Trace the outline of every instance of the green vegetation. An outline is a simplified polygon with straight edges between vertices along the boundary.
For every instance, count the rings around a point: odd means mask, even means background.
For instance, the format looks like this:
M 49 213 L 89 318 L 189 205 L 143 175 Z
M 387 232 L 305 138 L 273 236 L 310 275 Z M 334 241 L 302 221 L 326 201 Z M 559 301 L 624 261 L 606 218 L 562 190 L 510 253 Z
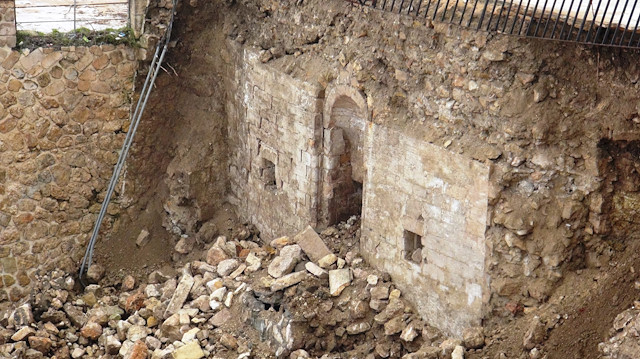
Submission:
M 41 32 L 21 30 L 17 31 L 17 48 L 21 49 L 24 48 L 51 47 L 58 48 L 62 46 L 88 46 L 106 44 L 111 44 L 115 45 L 124 44 L 131 47 L 139 47 L 138 42 L 133 33 L 133 31 L 130 27 L 126 27 L 119 29 L 109 29 L 94 31 L 83 27 L 66 33 L 54 29 L 51 33 L 47 34 Z

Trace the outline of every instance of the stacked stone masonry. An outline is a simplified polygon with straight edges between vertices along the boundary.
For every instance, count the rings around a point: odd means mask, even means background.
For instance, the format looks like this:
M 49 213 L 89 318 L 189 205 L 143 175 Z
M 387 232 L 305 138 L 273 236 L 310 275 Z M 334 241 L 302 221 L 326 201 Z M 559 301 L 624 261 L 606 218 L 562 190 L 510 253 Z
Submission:
M 489 298 L 485 273 L 485 233 L 487 213 L 487 197 L 489 170 L 487 166 L 405 134 L 372 124 L 369 128 L 366 163 L 369 169 L 365 183 L 361 245 L 364 257 L 372 264 L 388 272 L 416 306 L 420 314 L 430 323 L 436 323 L 449 333 L 461 333 L 464 328 L 480 324 L 483 308 Z M 417 249 L 417 256 L 410 252 Z M 411 243 L 415 238 L 419 243 Z
M 0 258 L 2 278 L 0 285 L 0 300 L 15 300 L 28 293 L 27 289 L 37 269 L 48 270 L 55 267 L 70 271 L 75 269 L 88 239 L 120 148 L 128 129 L 133 80 L 137 66 L 132 49 L 121 46 L 103 45 L 90 47 L 69 47 L 56 50 L 51 48 L 17 51 L 0 50 Z M 119 186 L 103 228 L 106 232 L 112 228 L 113 218 L 120 210 L 118 195 L 123 186 Z
M 0 0 L 0 47 L 16 47 L 16 35 L 15 12 L 15 0 Z
M 233 101 L 227 104 L 229 113 L 236 114 L 229 118 L 229 132 L 232 145 L 230 167 L 232 202 L 238 206 L 241 212 L 248 215 L 247 219 L 256 224 L 266 236 L 284 235 L 310 224 L 316 225 L 318 175 L 319 163 L 318 152 L 319 144 L 318 139 L 322 123 L 321 110 L 322 103 L 320 87 L 301 82 L 261 64 L 255 52 L 239 50 L 235 57 L 240 59 L 242 65 L 235 69 L 235 76 L 240 86 Z
M 366 259 L 390 273 L 416 305 L 422 316 L 453 333 L 461 333 L 464 328 L 479 324 L 484 306 L 488 301 L 488 284 L 485 277 L 485 232 L 488 203 L 488 166 L 399 132 L 367 122 L 367 104 L 358 90 L 338 82 L 327 90 L 326 102 L 323 91 L 259 62 L 257 53 L 232 46 L 237 52 L 234 58 L 242 60 L 235 75 L 241 91 L 226 105 L 238 116 L 230 118 L 232 151 L 230 170 L 232 185 L 231 201 L 237 204 L 242 215 L 257 226 L 266 238 L 275 238 L 308 225 L 323 227 L 345 219 L 344 214 L 363 214 L 362 250 Z M 407 232 L 417 236 L 422 250 L 417 261 L 409 260 L 405 240 Z M 353 199 L 354 183 L 365 183 L 361 201 Z

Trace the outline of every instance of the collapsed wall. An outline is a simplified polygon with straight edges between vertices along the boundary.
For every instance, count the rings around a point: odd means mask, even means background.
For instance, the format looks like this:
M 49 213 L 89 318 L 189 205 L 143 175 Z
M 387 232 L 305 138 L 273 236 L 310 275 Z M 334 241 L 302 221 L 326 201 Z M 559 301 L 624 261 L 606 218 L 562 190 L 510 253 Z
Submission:
M 190 32 L 223 28 L 230 42 L 199 40 L 182 44 L 189 56 L 205 58 L 224 87 L 222 121 L 226 121 L 230 182 L 227 200 L 236 204 L 241 218 L 254 222 L 263 233 L 275 236 L 305 224 L 328 225 L 342 214 L 330 206 L 357 202 L 360 184 L 363 198 L 363 255 L 383 266 L 397 278 L 414 278 L 415 300 L 423 315 L 443 312 L 442 304 L 457 298 L 444 328 L 455 333 L 509 301 L 532 305 L 545 301 L 568 269 L 605 265 L 611 253 L 608 185 L 604 185 L 601 140 L 633 140 L 637 135 L 639 70 L 633 53 L 487 35 L 382 12 L 350 7 L 342 2 L 323 3 L 312 1 L 297 4 L 250 2 L 186 6 L 185 11 L 204 17 L 224 5 L 228 16 L 219 23 L 187 25 Z M 351 89 L 334 110 L 326 105 L 333 88 L 341 86 Z M 398 135 L 367 143 L 377 136 L 369 127 Z M 432 299 L 420 299 L 421 293 L 439 293 Z M 471 265 L 473 269 L 459 271 L 458 262 Z M 381 156 L 392 149 L 395 158 Z M 401 199 L 416 198 L 417 205 Z M 388 192 L 387 202 L 378 196 Z M 391 171 L 395 180 L 386 179 Z
M 309 224 L 322 228 L 351 215 L 363 214 L 363 257 L 390 272 L 406 291 L 422 314 L 453 333 L 477 322 L 509 300 L 530 305 L 545 301 L 568 269 L 606 265 L 613 248 L 611 223 L 625 221 L 632 224 L 615 238 L 624 243 L 634 222 L 619 215 L 609 215 L 609 208 L 636 209 L 633 199 L 620 204 L 636 188 L 621 182 L 612 168 L 632 169 L 614 148 L 632 148 L 618 141 L 635 141 L 638 135 L 638 68 L 636 54 L 487 35 L 335 2 L 309 1 L 297 4 L 243 1 L 182 4 L 175 54 L 167 60 L 173 66 L 160 76 L 132 154 L 127 203 L 134 202 L 121 215 L 136 232 L 140 213 L 162 222 L 175 238 L 195 236 L 226 200 L 236 205 L 241 218 L 255 223 L 266 237 L 293 232 Z M 7 204 L 10 220 L 2 233 L 18 254 L 33 249 L 15 224 L 24 212 L 38 211 L 39 196 L 50 198 L 49 192 L 19 202 L 28 188 L 21 182 Z M 72 213 L 85 219 L 78 233 L 45 231 L 55 257 L 60 238 L 67 238 L 73 256 L 88 233 L 99 195 L 111 170 L 107 159 L 87 205 Z M 17 140 L 23 128 L 11 113 L 8 124 L 15 123 L 3 144 L 20 143 L 4 155 L 11 171 L 38 158 L 25 141 Z M 54 223 L 62 222 L 72 198 L 54 198 Z M 63 188 L 63 195 L 85 188 L 70 180 Z M 91 157 L 96 152 L 75 141 L 72 147 Z M 9 260 L 5 273 L 19 273 Z M 51 153 L 56 160 L 67 152 L 58 149 Z M 5 192 L 17 183 L 5 179 Z M 91 86 L 81 96 L 94 98 Z M 107 157 L 115 161 L 116 144 Z M 74 80 L 64 80 L 65 86 L 73 89 Z

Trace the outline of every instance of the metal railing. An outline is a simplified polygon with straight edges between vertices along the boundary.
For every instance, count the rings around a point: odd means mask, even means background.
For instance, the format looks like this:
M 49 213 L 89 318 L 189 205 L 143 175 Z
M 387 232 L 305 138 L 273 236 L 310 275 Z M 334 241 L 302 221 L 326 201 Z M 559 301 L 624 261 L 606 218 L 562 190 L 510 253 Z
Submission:
M 108 28 L 122 28 L 128 24 L 129 16 L 129 0 L 15 0 L 16 26 L 18 30 L 32 30 L 48 33 L 54 30 L 65 32 L 71 31 L 83 27 L 93 30 L 102 30 Z
M 450 23 L 473 29 L 526 37 L 548 39 L 596 45 L 630 48 L 640 48 L 640 35 L 638 31 L 640 23 L 640 0 L 466 0 L 346 0 L 350 2 L 386 11 L 416 16 L 438 22 Z

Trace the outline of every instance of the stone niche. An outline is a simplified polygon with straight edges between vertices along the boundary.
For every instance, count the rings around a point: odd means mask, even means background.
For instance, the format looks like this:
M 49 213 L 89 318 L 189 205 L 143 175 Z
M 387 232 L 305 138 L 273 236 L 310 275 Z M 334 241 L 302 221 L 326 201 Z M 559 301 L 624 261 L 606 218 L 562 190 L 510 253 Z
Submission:
M 367 135 L 367 176 L 365 180 L 361 245 L 362 253 L 372 265 L 389 272 L 402 291 L 415 305 L 422 317 L 435 326 L 458 336 L 466 326 L 480 325 L 483 307 L 489 298 L 485 273 L 485 232 L 486 228 L 489 168 L 483 164 L 463 157 L 404 133 L 376 125 L 369 125 Z

